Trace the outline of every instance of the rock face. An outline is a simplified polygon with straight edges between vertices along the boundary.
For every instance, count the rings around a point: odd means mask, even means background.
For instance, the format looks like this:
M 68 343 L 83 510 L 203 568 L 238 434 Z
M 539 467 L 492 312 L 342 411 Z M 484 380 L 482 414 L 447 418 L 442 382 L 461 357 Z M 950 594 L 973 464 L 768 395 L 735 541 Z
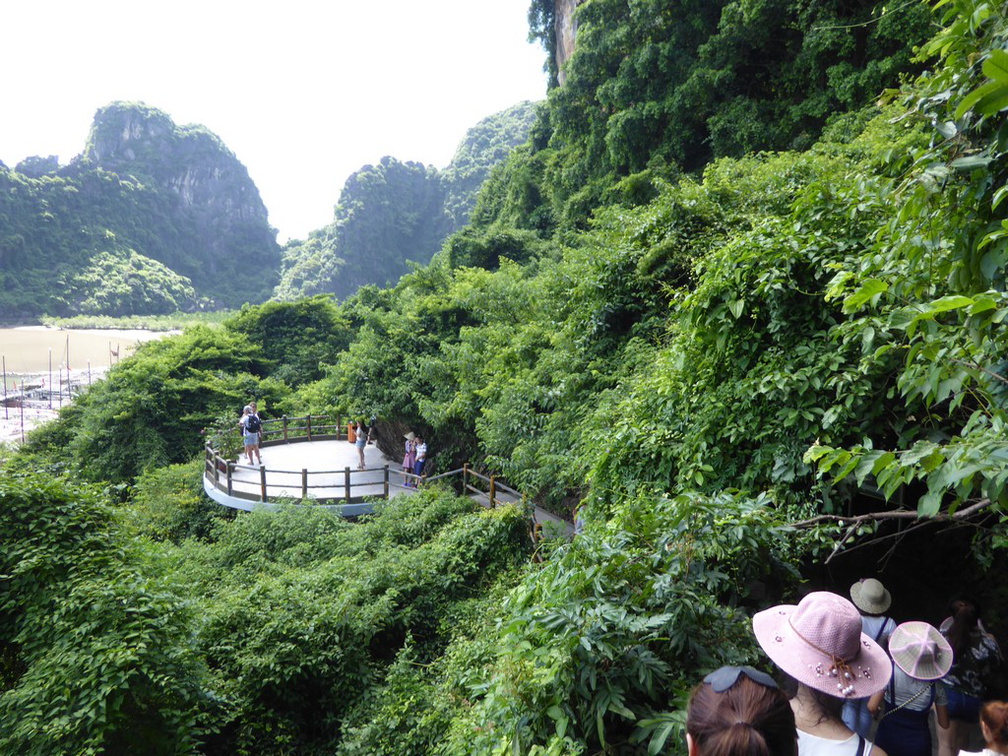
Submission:
M 201 294 L 211 296 L 217 304 L 230 307 L 266 299 L 279 278 L 280 250 L 259 193 L 245 167 L 217 136 L 200 126 L 177 126 L 167 114 L 139 103 L 114 103 L 97 111 L 80 164 L 134 178 L 166 195 L 171 206 L 171 214 L 181 230 L 176 248 L 162 262 L 198 283 Z M 221 275 L 231 279 L 226 282 L 213 280 Z
M 558 74 L 558 82 L 562 85 L 565 80 L 564 64 L 570 58 L 574 51 L 577 26 L 574 15 L 576 8 L 585 0 L 555 0 L 554 13 L 555 24 L 554 28 L 556 39 L 556 63 Z

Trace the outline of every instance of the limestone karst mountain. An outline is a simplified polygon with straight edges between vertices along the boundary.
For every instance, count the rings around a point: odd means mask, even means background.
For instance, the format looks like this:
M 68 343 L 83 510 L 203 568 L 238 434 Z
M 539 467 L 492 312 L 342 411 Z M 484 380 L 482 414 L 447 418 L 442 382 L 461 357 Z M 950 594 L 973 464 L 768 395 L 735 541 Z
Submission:
M 347 298 L 364 284 L 393 285 L 409 268 L 409 261 L 426 265 L 448 236 L 466 225 L 476 205 L 478 193 L 494 167 L 502 163 L 516 147 L 526 141 L 535 117 L 535 103 L 523 102 L 485 118 L 468 130 L 450 164 L 443 170 L 386 156 L 376 165 L 366 165 L 346 179 L 332 223 L 311 233 L 307 240 L 293 240 L 285 246 L 281 281 L 275 296 L 283 300 L 325 293 Z
M 14 170 L 0 167 L 0 317 L 12 319 L 48 313 L 141 314 L 239 305 L 266 300 L 276 282 L 281 252 L 259 193 L 244 166 L 217 136 L 201 126 L 177 126 L 167 114 L 142 104 L 117 102 L 97 110 L 85 150 L 64 167 L 53 157 L 25 159 Z

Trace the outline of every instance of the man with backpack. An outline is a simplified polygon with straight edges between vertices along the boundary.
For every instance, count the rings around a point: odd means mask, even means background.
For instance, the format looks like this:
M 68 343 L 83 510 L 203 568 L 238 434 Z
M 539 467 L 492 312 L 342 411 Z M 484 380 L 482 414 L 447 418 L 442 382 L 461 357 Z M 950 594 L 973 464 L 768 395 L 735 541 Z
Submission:
M 245 450 L 249 464 L 253 464 L 253 454 L 258 460 L 258 464 L 262 464 L 260 448 L 262 429 L 262 422 L 257 413 L 256 403 L 252 402 L 244 408 L 243 416 L 239 422 L 239 427 L 242 431 Z

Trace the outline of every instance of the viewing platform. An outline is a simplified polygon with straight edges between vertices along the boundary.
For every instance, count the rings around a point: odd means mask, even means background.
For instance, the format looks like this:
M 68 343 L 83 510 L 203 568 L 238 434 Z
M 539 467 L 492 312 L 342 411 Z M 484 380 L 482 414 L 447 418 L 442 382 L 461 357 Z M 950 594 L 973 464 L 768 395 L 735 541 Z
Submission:
M 375 501 L 416 494 L 418 486 L 439 480 L 453 483 L 460 492 L 489 508 L 511 503 L 525 504 L 525 496 L 491 476 L 481 475 L 467 466 L 438 475 L 418 477 L 402 470 L 401 461 L 388 458 L 373 443 L 365 445 L 365 468 L 358 470 L 359 458 L 355 443 L 349 440 L 347 425 L 321 416 L 263 420 L 261 452 L 262 465 L 250 465 L 235 461 L 244 453 L 238 431 L 222 434 L 207 442 L 205 449 L 204 490 L 210 498 L 224 506 L 247 511 L 293 504 L 320 507 L 350 518 L 371 513 Z M 540 508 L 529 506 L 533 527 L 539 526 L 553 535 L 571 536 L 574 525 Z
M 204 489 L 209 497 L 225 506 L 250 511 L 255 507 L 273 507 L 290 503 L 318 506 L 351 517 L 369 513 L 374 499 L 387 499 L 416 492 L 412 485 L 414 477 L 401 471 L 401 462 L 384 456 L 373 443 L 365 446 L 365 469 L 358 469 L 359 457 L 355 443 L 350 441 L 344 425 L 323 417 L 306 416 L 302 418 L 263 420 L 261 452 L 262 465 L 252 465 L 238 461 L 245 454 L 237 428 L 227 444 L 208 442 L 205 451 Z

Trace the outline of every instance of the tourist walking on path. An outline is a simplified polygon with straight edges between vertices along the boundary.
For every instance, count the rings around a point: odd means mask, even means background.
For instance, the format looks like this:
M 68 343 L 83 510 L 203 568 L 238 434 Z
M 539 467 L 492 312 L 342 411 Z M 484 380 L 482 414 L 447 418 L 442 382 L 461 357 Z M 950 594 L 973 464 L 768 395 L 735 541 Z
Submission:
M 889 637 L 896 627 L 896 622 L 885 615 L 891 604 L 891 595 L 881 582 L 873 578 L 867 578 L 854 583 L 849 590 L 852 602 L 861 614 L 862 632 L 869 636 L 885 650 L 888 646 Z M 867 739 L 874 719 L 868 709 L 868 699 L 848 700 L 843 705 L 842 718 L 847 727 Z
M 934 707 L 938 725 L 942 730 L 948 727 L 947 695 L 944 686 L 937 682 L 948 672 L 953 660 L 952 648 L 936 628 L 925 622 L 912 621 L 900 624 L 892 634 L 889 643 L 889 651 L 894 664 L 892 677 L 887 688 L 875 694 L 869 702 L 869 708 L 873 715 L 882 714 L 874 741 L 891 756 L 932 756 L 930 713 Z M 886 708 L 882 713 L 883 700 Z
M 982 706 L 979 718 L 983 737 L 987 747 L 981 752 L 971 752 L 961 751 L 959 756 L 996 756 L 1008 754 L 1008 703 L 1001 701 L 989 701 Z
M 948 691 L 949 728 L 938 730 L 939 745 L 938 756 L 953 756 L 968 742 L 970 729 L 977 726 L 981 706 L 988 694 L 986 682 L 1002 663 L 1001 651 L 995 638 L 984 630 L 980 621 L 980 606 L 973 598 L 961 596 L 950 601 L 950 617 L 943 622 L 940 629 L 953 650 L 953 663 L 944 681 Z
M 416 457 L 414 465 L 414 474 L 419 478 L 423 475 L 423 471 L 425 466 L 427 455 L 427 445 L 422 436 L 416 436 Z M 414 480 L 414 485 L 418 485 L 420 480 Z
M 886 652 L 872 639 L 861 632 L 861 618 L 854 605 L 841 596 L 826 592 L 813 592 L 796 605 L 781 605 L 757 613 L 753 619 L 753 628 L 758 643 L 772 660 L 796 682 L 797 691 L 791 702 L 798 734 L 798 756 L 887 756 L 885 751 L 848 728 L 840 717 L 843 701 L 868 697 L 885 688 L 891 675 L 891 664 Z
M 365 459 L 365 448 L 368 442 L 369 430 L 364 425 L 362 421 L 358 421 L 356 427 L 356 435 L 355 444 L 359 457 L 359 462 L 358 469 L 362 470 L 366 468 Z
M 416 459 L 416 435 L 411 431 L 404 435 L 404 457 L 402 463 L 403 472 L 412 475 Z M 411 484 L 409 477 L 404 478 L 407 487 Z
M 797 749 L 795 719 L 787 698 L 770 676 L 751 667 L 728 666 L 720 668 L 705 677 L 702 683 L 693 690 L 688 706 L 686 723 L 688 756 L 750 756 L 754 754 L 765 754 L 769 756 L 795 756 Z

